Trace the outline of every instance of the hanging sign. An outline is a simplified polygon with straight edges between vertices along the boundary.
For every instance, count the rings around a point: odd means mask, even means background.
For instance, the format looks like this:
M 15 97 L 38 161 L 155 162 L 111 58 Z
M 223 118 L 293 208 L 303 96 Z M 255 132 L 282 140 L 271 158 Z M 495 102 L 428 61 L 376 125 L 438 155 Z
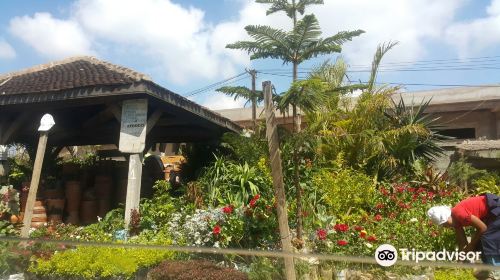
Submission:
M 133 100 L 129 100 L 123 101 L 122 107 L 121 124 L 119 144 L 119 150 L 124 153 L 142 153 L 145 148 L 145 142 L 147 127 L 147 108 L 148 106 L 147 99 L 135 99 Z

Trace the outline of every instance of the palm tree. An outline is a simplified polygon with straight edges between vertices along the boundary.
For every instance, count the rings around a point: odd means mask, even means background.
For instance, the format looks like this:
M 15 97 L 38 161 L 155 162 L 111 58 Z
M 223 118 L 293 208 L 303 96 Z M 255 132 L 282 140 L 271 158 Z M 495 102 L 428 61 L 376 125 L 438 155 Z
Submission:
M 316 4 L 322 4 L 324 1 L 306 0 L 292 0 L 291 4 L 288 0 L 255 0 L 259 3 L 273 4 L 267 11 L 267 15 L 280 11 L 284 11 L 293 21 L 293 29 L 289 32 L 267 26 L 257 25 L 246 26 L 245 29 L 253 41 L 241 41 L 225 46 L 231 49 L 238 49 L 246 51 L 250 54 L 250 59 L 262 59 L 269 58 L 282 60 L 284 64 L 292 63 L 293 67 L 293 82 L 297 81 L 298 67 L 301 63 L 307 60 L 321 55 L 325 55 L 342 51 L 340 46 L 365 32 L 363 30 L 347 31 L 340 32 L 333 36 L 325 38 L 321 38 L 321 32 L 319 24 L 314 14 L 304 16 L 301 20 L 297 20 L 297 13 L 304 14 L 306 6 Z M 302 240 L 302 198 L 298 167 L 299 161 L 296 151 L 294 151 L 294 183 L 296 192 L 297 208 L 297 239 Z M 291 103 L 292 109 L 293 126 L 296 133 L 300 132 L 300 122 L 297 115 L 298 99 L 294 99 L 295 102 Z M 308 87 L 303 87 L 304 91 Z M 301 99 L 303 102 L 307 99 Z M 302 104 L 304 108 L 306 104 Z
M 349 31 L 342 31 L 333 36 L 325 38 L 320 38 L 321 34 L 319 23 L 313 14 L 305 16 L 298 22 L 291 32 L 287 32 L 267 26 L 255 25 L 246 26 L 245 29 L 250 36 L 255 40 L 251 41 L 240 41 L 226 46 L 227 48 L 244 50 L 251 54 L 250 59 L 257 59 L 271 58 L 282 60 L 284 64 L 292 63 L 293 67 L 293 81 L 297 80 L 298 65 L 307 60 L 322 55 L 330 54 L 341 51 L 341 45 L 355 37 L 360 35 L 365 32 L 361 30 Z M 291 104 L 294 121 L 297 116 L 297 104 Z M 295 121 L 294 130 L 300 132 L 300 128 Z

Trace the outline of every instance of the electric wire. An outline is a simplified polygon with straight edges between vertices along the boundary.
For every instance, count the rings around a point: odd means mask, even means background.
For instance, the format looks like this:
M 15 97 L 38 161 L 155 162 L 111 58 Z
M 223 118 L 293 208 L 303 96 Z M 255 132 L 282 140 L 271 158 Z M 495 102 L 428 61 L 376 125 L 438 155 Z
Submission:
M 189 97 L 200 93 L 214 88 L 219 86 L 228 82 L 244 75 L 248 75 L 248 73 L 247 72 L 243 72 L 239 74 L 223 80 L 209 85 L 203 87 L 186 93 L 182 96 L 187 97 Z

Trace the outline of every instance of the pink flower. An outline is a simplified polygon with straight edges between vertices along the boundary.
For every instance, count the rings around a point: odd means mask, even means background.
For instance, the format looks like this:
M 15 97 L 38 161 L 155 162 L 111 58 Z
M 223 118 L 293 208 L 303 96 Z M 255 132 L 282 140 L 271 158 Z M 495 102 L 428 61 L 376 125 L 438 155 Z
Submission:
M 213 229 L 213 234 L 215 235 L 219 235 L 221 232 L 221 227 L 219 225 L 215 225 Z
M 348 241 L 344 240 L 338 240 L 337 243 L 339 246 L 344 246 L 348 245 Z
M 319 229 L 316 231 L 317 237 L 320 240 L 325 240 L 327 237 L 327 231 L 324 229 Z

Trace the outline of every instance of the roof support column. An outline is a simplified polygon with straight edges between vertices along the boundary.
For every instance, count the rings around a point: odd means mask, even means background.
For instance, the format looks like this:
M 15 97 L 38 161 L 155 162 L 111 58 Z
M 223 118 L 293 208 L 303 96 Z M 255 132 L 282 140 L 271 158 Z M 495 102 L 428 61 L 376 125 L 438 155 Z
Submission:
M 128 227 L 130 224 L 132 215 L 132 211 L 138 211 L 140 200 L 141 187 L 142 169 L 142 162 L 143 156 L 142 152 L 137 154 L 130 154 L 129 159 L 128 179 L 126 200 L 125 211 L 125 225 Z

